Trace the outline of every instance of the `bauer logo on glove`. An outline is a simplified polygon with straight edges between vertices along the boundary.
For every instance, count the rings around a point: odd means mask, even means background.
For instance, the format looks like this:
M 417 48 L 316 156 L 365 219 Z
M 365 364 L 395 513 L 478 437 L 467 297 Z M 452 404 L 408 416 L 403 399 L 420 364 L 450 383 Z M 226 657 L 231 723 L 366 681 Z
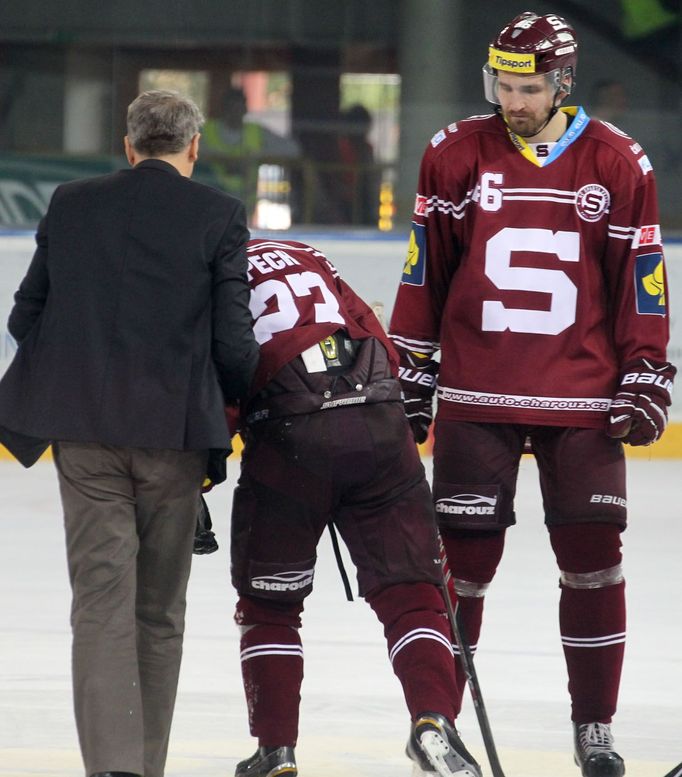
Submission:
M 608 435 L 634 446 L 648 445 L 657 441 L 665 430 L 668 419 L 667 408 L 671 402 L 673 380 L 677 369 L 669 363 L 658 363 L 645 359 L 641 359 L 626 366 L 618 391 L 612 402 L 607 431 Z

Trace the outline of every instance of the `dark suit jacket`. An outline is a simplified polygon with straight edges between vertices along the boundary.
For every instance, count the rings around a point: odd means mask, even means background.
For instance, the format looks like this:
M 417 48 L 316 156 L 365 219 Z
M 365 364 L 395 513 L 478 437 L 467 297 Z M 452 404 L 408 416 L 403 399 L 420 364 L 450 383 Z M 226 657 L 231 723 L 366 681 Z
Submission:
M 29 440 L 98 442 L 117 446 L 180 449 L 230 448 L 223 401 L 245 395 L 257 362 L 258 348 L 251 329 L 245 246 L 248 237 L 243 206 L 238 200 L 182 176 L 174 167 L 160 160 L 145 160 L 134 168 L 91 179 L 70 182 L 57 189 L 37 233 L 37 251 L 15 297 L 8 327 L 20 346 L 0 385 L 0 438 L 19 458 L 36 459 Z

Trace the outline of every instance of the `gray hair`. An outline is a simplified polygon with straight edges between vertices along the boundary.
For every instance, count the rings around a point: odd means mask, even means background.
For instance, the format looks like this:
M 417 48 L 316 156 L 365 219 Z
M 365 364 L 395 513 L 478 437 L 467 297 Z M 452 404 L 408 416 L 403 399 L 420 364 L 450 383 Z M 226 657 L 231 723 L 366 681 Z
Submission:
M 150 157 L 162 156 L 179 152 L 188 145 L 194 135 L 198 133 L 205 120 L 197 105 L 191 99 L 174 91 L 152 90 L 141 93 L 129 106 L 127 113 L 127 133 L 129 141 L 136 151 Z

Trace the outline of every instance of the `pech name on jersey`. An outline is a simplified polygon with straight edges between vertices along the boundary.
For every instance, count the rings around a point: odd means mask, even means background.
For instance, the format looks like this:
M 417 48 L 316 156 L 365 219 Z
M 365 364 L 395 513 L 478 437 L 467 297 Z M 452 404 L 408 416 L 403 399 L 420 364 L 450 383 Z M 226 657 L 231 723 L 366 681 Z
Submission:
M 281 248 L 272 251 L 264 252 L 260 254 L 248 254 L 248 261 L 249 269 L 247 275 L 250 282 L 254 277 L 253 272 L 262 275 L 268 274 L 276 270 L 280 270 L 289 266 L 300 266 L 300 262 Z

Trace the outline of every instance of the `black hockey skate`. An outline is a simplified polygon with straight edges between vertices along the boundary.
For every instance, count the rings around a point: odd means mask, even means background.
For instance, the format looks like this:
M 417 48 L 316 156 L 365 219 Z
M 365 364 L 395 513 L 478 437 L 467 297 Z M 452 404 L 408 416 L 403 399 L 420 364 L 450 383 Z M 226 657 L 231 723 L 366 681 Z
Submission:
M 594 723 L 580 724 L 574 723 L 575 763 L 580 767 L 583 777 L 622 777 L 625 773 L 624 760 L 614 751 L 614 741 L 609 724 L 596 722 Z
M 479 765 L 467 750 L 458 735 L 453 725 L 438 713 L 422 713 L 413 725 L 406 749 L 406 754 L 414 763 L 413 777 L 420 777 L 424 775 L 438 775 L 442 777 L 481 777 L 482 773 Z
M 235 773 L 235 777 L 278 777 L 282 776 L 289 777 L 296 777 L 298 774 L 293 747 L 283 746 L 281 747 L 259 747 L 254 755 L 238 764 Z

